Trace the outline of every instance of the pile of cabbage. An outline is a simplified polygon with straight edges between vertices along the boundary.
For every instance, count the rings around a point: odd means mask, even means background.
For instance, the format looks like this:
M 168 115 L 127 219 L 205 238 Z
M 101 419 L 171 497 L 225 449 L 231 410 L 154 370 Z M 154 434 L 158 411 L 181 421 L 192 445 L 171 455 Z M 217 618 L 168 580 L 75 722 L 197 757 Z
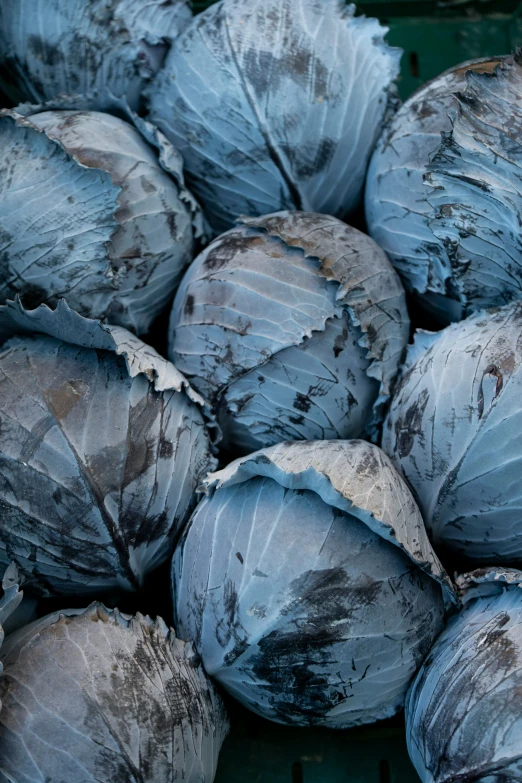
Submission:
M 227 709 L 235 702 L 264 719 L 287 725 L 348 729 L 405 714 L 407 746 L 414 765 L 424 783 L 517 780 L 520 776 L 522 564 L 522 242 L 522 56 L 519 52 L 462 63 L 422 87 L 400 107 L 395 86 L 402 52 L 385 43 L 386 28 L 340 0 L 220 0 L 195 17 L 184 0 L 4 0 L 0 7 L 0 86 L 7 97 L 0 115 L 0 781 L 200 783 L 228 779 L 217 759 L 230 727 Z M 416 328 L 429 319 L 438 332 Z

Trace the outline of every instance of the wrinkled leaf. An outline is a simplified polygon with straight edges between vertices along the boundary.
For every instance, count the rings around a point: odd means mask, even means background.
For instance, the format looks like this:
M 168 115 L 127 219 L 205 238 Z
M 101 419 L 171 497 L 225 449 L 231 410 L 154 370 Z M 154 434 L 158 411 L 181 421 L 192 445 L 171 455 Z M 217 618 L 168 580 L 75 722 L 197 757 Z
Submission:
M 323 212 L 344 217 L 360 200 L 369 155 L 395 101 L 393 82 L 398 73 L 401 50 L 388 47 L 383 38 L 387 30 L 374 19 L 354 18 L 355 7 L 336 0 L 223 0 L 196 17 L 169 52 L 165 65 L 148 89 L 150 117 L 181 152 L 185 161 L 188 181 L 216 231 L 229 229 L 240 214 L 257 215 L 284 209 Z
M 406 357 L 401 368 L 401 373 L 402 375 L 419 359 L 421 355 L 437 341 L 441 333 L 421 329 L 417 329 L 413 337 L 413 342 L 407 346 Z
M 18 608 L 23 598 L 23 592 L 19 592 L 19 586 L 20 580 L 18 571 L 14 563 L 10 563 L 6 568 L 2 580 L 2 586 L 3 594 L 0 600 L 0 628 L 1 630 L 12 613 Z M 3 634 L 1 639 L 3 642 Z
M 3 594 L 0 600 L 0 648 L 4 639 L 4 627 L 14 612 L 19 608 L 23 598 L 23 592 L 19 590 L 20 582 L 19 573 L 14 563 L 10 563 L 6 568 L 2 580 L 2 586 Z M 0 662 L 0 672 L 3 670 Z
M 188 208 L 192 217 L 194 236 L 203 241 L 207 240 L 210 230 L 200 207 L 195 198 L 185 186 L 183 171 L 183 160 L 179 152 L 156 126 L 144 119 L 131 109 L 125 98 L 115 96 L 109 89 L 93 90 L 87 94 L 60 95 L 39 105 L 27 103 L 16 106 L 16 113 L 29 118 L 36 113 L 60 111 L 91 112 L 103 112 L 131 124 L 154 149 L 157 155 L 157 161 L 163 170 L 174 179 L 178 188 L 178 197 Z
M 95 88 L 110 88 L 115 95 L 126 97 L 133 109 L 139 109 L 142 91 L 147 82 L 160 68 L 170 44 L 191 21 L 191 12 L 185 0 L 166 2 L 162 0 L 110 0 L 46 0 L 3 0 L 0 9 L 0 69 L 3 73 L 2 88 L 15 102 L 21 100 L 44 101 L 62 93 L 86 93 Z
M 19 577 L 17 569 L 13 562 L 5 569 L 2 581 L 2 586 L 3 594 L 0 600 L 0 649 L 4 641 L 7 625 L 20 608 L 24 594 L 19 589 Z M 3 671 L 2 661 L 0 659 L 0 676 Z M 2 703 L 0 699 L 0 713 L 2 708 Z
M 222 701 L 198 663 L 191 646 L 180 641 L 161 619 L 154 621 L 139 614 L 132 617 L 93 603 L 88 609 L 51 614 L 10 636 L 2 652 L 4 675 L 0 685 L 4 706 L 0 719 L 0 781 L 42 779 L 89 783 L 96 781 L 135 783 L 171 783 L 174 779 L 197 783 L 214 780 L 219 750 L 228 730 L 228 722 Z
M 408 683 L 443 625 L 444 601 L 455 601 L 451 584 L 428 543 L 420 515 L 405 484 L 378 448 L 362 441 L 323 441 L 315 443 L 285 443 L 239 460 L 204 481 L 208 496 L 198 505 L 172 560 L 177 630 L 183 638 L 193 639 L 207 671 L 247 707 L 270 719 L 284 723 L 344 728 L 391 716 L 402 706 Z
M 194 243 L 193 221 L 201 229 L 197 206 L 188 196 L 182 181 L 179 155 L 164 142 L 161 166 L 153 147 L 161 141 L 152 127 L 136 121 L 152 141 L 152 148 L 131 125 L 116 116 L 89 111 L 52 109 L 24 105 L 19 112 L 0 111 L 0 147 L 3 159 L 3 175 L 0 187 L 0 265 L 0 302 L 21 294 L 26 305 L 54 304 L 64 295 L 72 307 L 84 315 L 116 323 L 139 333 L 147 332 L 153 319 L 165 308 L 174 293 L 184 268 L 191 262 Z
M 483 569 L 460 577 L 459 584 L 464 593 L 465 607 L 459 615 L 453 618 L 438 639 L 411 687 L 406 703 L 407 739 L 411 758 L 423 783 L 446 783 L 450 781 L 475 781 L 497 783 L 519 780 L 522 774 L 522 762 L 520 693 L 522 684 L 522 573 L 508 570 Z
M 19 335 L 40 333 L 84 347 L 111 351 L 124 358 L 129 376 L 133 378 L 142 373 L 154 384 L 155 391 L 185 391 L 190 400 L 202 408 L 208 414 L 208 407 L 204 400 L 190 385 L 186 379 L 171 362 L 165 359 L 153 348 L 124 328 L 108 324 L 83 317 L 70 308 L 65 300 L 61 299 L 54 310 L 43 304 L 33 310 L 26 310 L 18 298 L 0 306 L 0 345 L 12 336 Z
M 334 218 L 317 214 L 285 212 L 254 219 L 243 218 L 243 225 L 219 237 L 197 257 L 182 280 L 173 306 L 170 328 L 170 354 L 175 364 L 217 408 L 226 439 L 246 452 L 287 439 L 355 437 L 367 431 L 374 437 L 408 340 L 409 323 L 402 284 L 383 253 L 367 236 Z
M 254 476 L 264 476 L 275 480 L 282 486 L 294 490 L 308 489 L 318 494 L 325 503 L 348 513 L 365 523 L 376 534 L 404 550 L 411 559 L 444 587 L 446 597 L 450 602 L 454 600 L 453 587 L 429 542 L 420 512 L 408 487 L 383 451 L 372 444 L 360 440 L 340 441 L 313 441 L 298 443 L 282 443 L 234 461 L 224 469 L 210 474 L 203 481 L 202 488 L 206 491 L 232 486 Z
M 522 586 L 522 573 L 518 570 L 513 568 L 491 567 L 486 567 L 470 572 L 459 575 L 456 579 L 456 584 L 463 606 L 476 598 L 494 596 L 500 595 L 508 586 Z
M 435 546 L 441 546 L 475 562 L 513 564 L 522 563 L 522 508 L 519 487 L 522 453 L 518 437 L 522 427 L 522 304 L 514 303 L 505 307 L 483 312 L 445 329 L 405 372 L 391 406 L 384 429 L 383 448 L 403 472 L 412 488 Z

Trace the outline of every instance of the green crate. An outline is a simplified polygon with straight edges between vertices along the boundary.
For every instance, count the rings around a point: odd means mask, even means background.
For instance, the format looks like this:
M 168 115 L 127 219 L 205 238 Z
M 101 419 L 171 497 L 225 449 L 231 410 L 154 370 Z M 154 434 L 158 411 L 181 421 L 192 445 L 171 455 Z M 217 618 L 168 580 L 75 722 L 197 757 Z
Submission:
M 231 704 L 232 730 L 223 747 L 215 783 L 420 783 L 407 754 L 404 729 L 399 718 L 389 724 L 338 732 L 285 727 L 265 721 Z M 404 50 L 398 90 L 403 100 L 423 83 L 456 64 L 470 59 L 507 53 L 522 43 L 522 0 L 357 0 L 357 12 L 378 18 L 389 27 L 387 42 Z M 201 0 L 193 3 L 195 12 L 201 12 L 215 0 Z
M 399 86 L 401 96 L 404 100 L 419 86 L 443 71 L 463 61 L 489 55 L 493 56 L 509 52 L 522 43 L 522 1 L 517 0 L 360 0 L 357 4 L 358 12 L 378 18 L 390 28 L 387 38 L 389 43 L 404 49 Z M 200 12 L 212 4 L 212 0 L 197 0 L 193 3 L 195 12 Z
M 347 731 L 329 731 L 318 729 L 290 728 L 266 721 L 234 704 L 228 704 L 233 729 L 223 745 L 215 783 L 420 783 L 407 754 L 404 729 L 401 718 Z

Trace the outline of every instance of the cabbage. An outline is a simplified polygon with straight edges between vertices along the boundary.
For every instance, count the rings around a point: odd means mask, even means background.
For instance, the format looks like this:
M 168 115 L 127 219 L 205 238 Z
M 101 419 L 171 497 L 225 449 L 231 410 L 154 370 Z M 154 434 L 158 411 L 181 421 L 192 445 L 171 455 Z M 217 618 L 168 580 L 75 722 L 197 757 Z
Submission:
M 214 778 L 219 750 L 229 727 L 223 703 L 199 664 L 190 645 L 181 642 L 159 617 L 156 621 L 138 614 L 133 618 L 95 603 L 85 610 L 75 609 L 48 615 L 7 638 L 2 651 L 4 675 L 0 682 L 0 692 L 4 707 L 0 717 L 0 782 L 44 780 L 56 783 L 90 783 L 94 781 L 136 783 L 171 783 L 174 779 L 192 783 L 211 782 Z
M 37 618 L 38 599 L 33 596 L 25 596 L 20 589 L 22 580 L 15 564 L 11 563 L 5 570 L 2 582 L 3 597 L 0 601 L 0 647 L 1 647 L 4 636 L 31 622 Z M 0 662 L 0 673 L 2 668 Z
M 522 217 L 522 113 L 522 56 L 517 54 L 512 57 L 488 59 L 462 65 L 442 75 L 416 92 L 397 113 L 380 139 L 369 167 L 366 192 L 366 211 L 369 233 L 387 253 L 409 289 L 420 294 L 424 303 L 445 324 L 485 307 L 500 306 L 522 295 L 522 245 L 520 239 L 520 221 Z
M 315 214 L 282 212 L 256 219 L 243 219 L 241 226 L 220 236 L 196 258 L 182 280 L 172 309 L 169 344 L 172 361 L 216 408 L 227 444 L 245 453 L 284 440 L 346 438 L 367 432 L 374 437 L 408 340 L 409 324 L 403 287 L 382 250 L 365 235 L 334 218 Z
M 457 581 L 464 594 L 465 607 L 458 616 L 452 619 L 437 641 L 412 685 L 406 701 L 407 739 L 411 758 L 423 783 L 447 783 L 461 781 L 477 783 L 506 783 L 522 780 L 522 714 L 520 697 L 522 684 L 522 573 L 511 569 L 490 569 L 484 568 L 461 577 Z
M 86 93 L 95 88 L 107 88 L 117 95 L 126 97 L 133 109 L 139 109 L 141 93 L 147 82 L 160 68 L 171 42 L 191 21 L 191 13 L 185 0 L 95 0 L 2 0 L 0 7 L 0 71 L 5 75 L 0 86 L 15 102 L 26 99 L 38 102 L 52 98 L 61 93 Z
M 128 331 L 86 319 L 70 310 L 63 299 L 54 312 L 44 305 L 26 312 L 18 302 L 0 308 L 0 340 L 9 338 L 0 350 L 0 563 L 16 562 L 28 585 L 46 594 L 89 594 L 116 589 L 133 590 L 141 586 L 145 575 L 169 557 L 178 534 L 195 505 L 195 490 L 204 474 L 215 465 L 204 420 L 204 403 L 174 367 Z
M 5 570 L 2 580 L 2 586 L 3 594 L 0 600 L 0 649 L 4 641 L 6 630 L 9 623 L 20 610 L 23 603 L 23 593 L 19 588 L 19 575 L 15 564 L 11 563 Z M 0 659 L 0 673 L 4 670 Z M 0 712 L 3 704 L 0 700 Z
M 0 111 L 1 182 L 0 187 L 0 304 L 20 293 L 26 305 L 55 304 L 62 295 L 75 310 L 86 316 L 110 321 L 142 334 L 148 330 L 153 319 L 167 306 L 183 272 L 192 259 L 194 236 L 202 235 L 203 225 L 199 207 L 184 187 L 180 154 L 152 127 L 127 111 L 126 117 L 137 124 L 137 129 L 116 116 L 91 111 L 53 110 L 53 106 L 75 104 L 65 101 L 39 107 L 23 106 L 14 111 Z M 118 107 L 125 114 L 125 103 Z
M 238 460 L 204 480 L 207 495 L 197 507 L 173 557 L 173 576 L 176 625 L 181 638 L 193 640 L 207 672 L 250 709 L 276 722 L 344 728 L 391 716 L 401 708 L 408 684 L 443 625 L 444 601 L 453 601 L 451 584 L 430 545 L 417 507 L 407 487 L 384 453 L 366 441 L 285 442 Z
M 502 308 L 479 313 L 434 335 L 421 336 L 425 349 L 406 371 L 391 405 L 384 429 L 382 446 L 406 477 L 415 494 L 433 543 L 474 562 L 511 564 L 522 563 L 522 500 L 520 492 L 522 409 L 522 303 L 513 303 Z
M 343 217 L 359 204 L 370 153 L 396 101 L 393 81 L 398 74 L 401 50 L 387 46 L 383 37 L 388 30 L 374 19 L 354 18 L 355 6 L 345 4 L 344 0 L 222 0 L 194 19 L 169 52 L 164 66 L 147 89 L 151 118 L 182 153 L 186 165 L 188 181 L 216 231 L 229 229 L 239 214 L 258 215 L 284 209 L 322 212 Z

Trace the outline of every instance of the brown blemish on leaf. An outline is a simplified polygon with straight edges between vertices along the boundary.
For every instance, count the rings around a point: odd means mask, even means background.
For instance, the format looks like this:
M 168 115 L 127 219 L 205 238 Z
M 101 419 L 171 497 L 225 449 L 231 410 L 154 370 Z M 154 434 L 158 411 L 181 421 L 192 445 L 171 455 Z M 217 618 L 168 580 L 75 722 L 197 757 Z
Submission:
M 485 73 L 493 73 L 497 66 L 501 65 L 502 61 L 501 59 L 494 59 L 483 62 L 472 63 L 456 69 L 453 71 L 457 75 L 463 75 L 470 70 L 480 74 Z
M 87 383 L 82 380 L 70 380 L 57 389 L 50 389 L 44 390 L 44 395 L 56 417 L 61 420 L 65 419 L 70 412 L 84 395 L 88 392 L 89 388 Z

